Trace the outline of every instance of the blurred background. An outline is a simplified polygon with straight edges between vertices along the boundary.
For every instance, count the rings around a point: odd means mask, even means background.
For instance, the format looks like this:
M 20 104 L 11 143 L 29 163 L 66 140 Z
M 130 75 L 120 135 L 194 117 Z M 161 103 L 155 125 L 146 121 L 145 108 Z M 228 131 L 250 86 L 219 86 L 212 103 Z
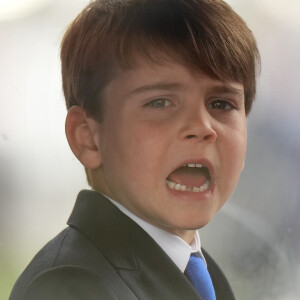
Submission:
M 296 0 L 227 0 L 230 5 L 243 17 L 256 36 L 262 59 L 262 70 L 258 83 L 257 99 L 248 120 L 249 134 L 246 166 L 237 189 L 232 198 L 210 224 L 201 231 L 202 244 L 220 264 L 230 280 L 237 298 L 243 300 L 253 299 L 292 300 L 300 299 L 300 184 L 300 71 L 300 2 Z M 64 228 L 79 190 L 87 187 L 84 171 L 70 151 L 64 135 L 64 120 L 66 112 L 61 87 L 59 52 L 60 42 L 66 27 L 89 1 L 85 0 L 0 0 L 0 295 L 0 299 L 7 299 L 14 282 L 37 251 L 51 238 Z

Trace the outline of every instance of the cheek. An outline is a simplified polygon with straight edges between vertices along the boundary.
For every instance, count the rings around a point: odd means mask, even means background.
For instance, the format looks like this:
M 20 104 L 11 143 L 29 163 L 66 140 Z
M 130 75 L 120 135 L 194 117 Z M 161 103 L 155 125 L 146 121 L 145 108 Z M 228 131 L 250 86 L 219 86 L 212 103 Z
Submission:
M 240 126 L 232 126 L 229 128 L 223 129 L 223 131 L 219 131 L 219 135 L 218 146 L 222 165 L 227 169 L 228 175 L 233 176 L 236 174 L 239 175 L 239 173 L 243 168 L 244 161 L 246 153 L 247 141 L 247 132 L 245 124 L 241 123 Z
M 247 143 L 247 135 L 246 131 L 242 131 L 244 132 L 235 133 L 237 134 L 233 135 L 229 141 L 228 148 L 228 157 L 231 159 L 228 159 L 228 168 L 231 168 L 232 176 L 238 179 L 240 175 L 240 172 L 243 170 L 246 153 Z
M 119 176 L 124 176 L 125 172 L 127 180 L 140 180 L 149 176 L 150 176 L 151 166 L 155 164 L 157 155 L 161 148 L 156 138 L 159 135 L 155 135 L 140 126 L 130 126 L 127 122 L 126 127 L 121 125 L 112 127 L 103 140 L 104 147 L 103 150 L 103 158 L 104 166 L 106 163 L 106 168 L 118 169 Z
M 239 134 L 237 144 L 238 142 L 238 147 L 242 162 L 242 170 L 244 166 L 245 157 L 246 155 L 247 145 L 247 128 L 245 123 L 244 130 Z

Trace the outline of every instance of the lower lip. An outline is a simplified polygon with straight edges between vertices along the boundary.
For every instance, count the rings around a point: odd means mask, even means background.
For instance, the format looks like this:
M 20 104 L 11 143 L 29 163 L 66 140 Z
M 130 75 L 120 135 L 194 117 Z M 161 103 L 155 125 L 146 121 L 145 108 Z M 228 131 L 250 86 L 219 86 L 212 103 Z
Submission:
M 193 201 L 202 201 L 209 200 L 211 197 L 214 191 L 215 186 L 211 182 L 209 189 L 205 191 L 201 192 L 183 191 L 179 190 L 171 189 L 166 185 L 167 190 L 174 195 L 181 198 L 180 199 L 180 200 Z

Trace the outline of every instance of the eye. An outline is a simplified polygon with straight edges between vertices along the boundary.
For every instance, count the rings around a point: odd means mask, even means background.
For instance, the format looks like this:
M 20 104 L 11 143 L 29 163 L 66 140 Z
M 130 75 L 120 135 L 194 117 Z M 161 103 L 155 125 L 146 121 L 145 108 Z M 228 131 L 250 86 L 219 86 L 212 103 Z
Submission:
M 156 99 L 155 99 L 147 103 L 146 106 L 149 106 L 155 108 L 162 108 L 170 106 L 171 104 L 170 100 L 163 98 L 158 98 Z
M 228 110 L 235 109 L 235 106 L 229 102 L 224 100 L 216 100 L 214 101 L 209 104 L 209 108 L 220 110 Z

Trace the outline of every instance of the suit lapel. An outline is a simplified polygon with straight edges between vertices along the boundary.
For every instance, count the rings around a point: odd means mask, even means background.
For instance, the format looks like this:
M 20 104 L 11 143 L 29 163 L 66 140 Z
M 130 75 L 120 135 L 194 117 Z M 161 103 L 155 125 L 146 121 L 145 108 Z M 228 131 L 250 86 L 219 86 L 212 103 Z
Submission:
M 84 190 L 79 193 L 74 209 L 68 221 L 69 225 L 76 228 L 85 234 L 96 246 L 115 268 L 119 268 L 131 270 L 137 270 L 137 265 L 134 253 L 132 251 L 132 243 L 130 233 L 130 223 L 127 217 L 122 213 L 106 198 L 97 192 Z
M 138 298 L 143 299 L 185 299 L 198 300 L 201 298 L 187 279 L 167 255 L 143 229 L 136 225 L 134 225 L 132 229 L 132 235 L 135 241 L 133 246 L 136 254 L 136 260 L 138 269 L 137 272 L 132 273 L 126 270 L 119 270 L 119 272 L 125 282 L 138 294 Z
M 82 191 L 79 195 L 68 223 L 71 226 L 75 227 L 91 239 L 96 246 L 117 271 L 121 277 L 136 295 L 140 299 L 182 299 L 197 300 L 201 299 L 193 287 L 187 279 L 172 261 L 150 236 L 139 226 L 133 221 L 125 215 L 108 200 L 103 196 L 96 192 L 90 191 Z
M 235 298 L 231 288 L 225 276 L 222 271 L 216 263 L 203 248 L 202 251 L 206 260 L 208 268 L 208 270 L 212 279 L 217 299 L 228 300 L 235 300 Z

